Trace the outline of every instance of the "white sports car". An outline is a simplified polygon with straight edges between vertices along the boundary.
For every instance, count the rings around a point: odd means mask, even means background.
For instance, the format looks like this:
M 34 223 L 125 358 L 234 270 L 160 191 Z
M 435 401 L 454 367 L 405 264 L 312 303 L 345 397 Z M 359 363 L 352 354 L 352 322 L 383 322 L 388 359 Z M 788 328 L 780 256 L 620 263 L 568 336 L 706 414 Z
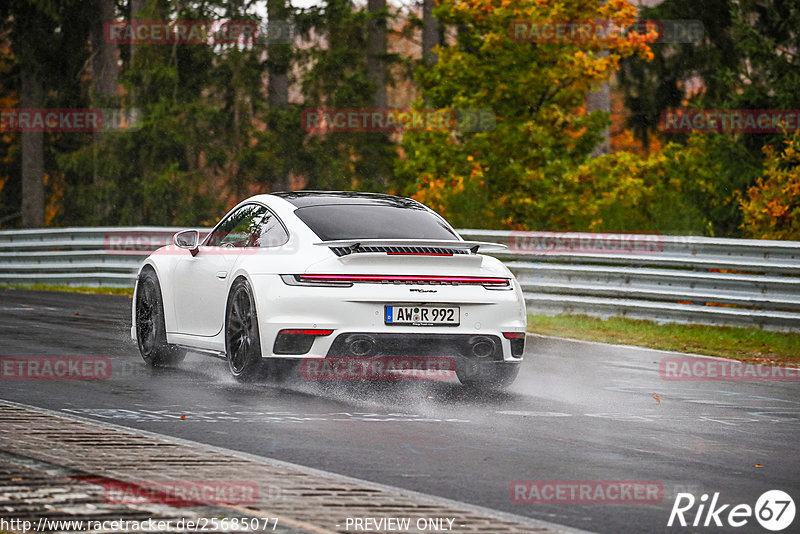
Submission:
M 526 323 L 525 301 L 519 284 L 503 262 L 478 252 L 506 248 L 499 244 L 464 241 L 442 217 L 415 200 L 373 193 L 301 191 L 257 195 L 238 204 L 203 239 L 199 230 L 185 230 L 174 235 L 174 244 L 157 250 L 146 259 L 140 269 L 134 295 L 131 333 L 148 365 L 163 366 L 181 362 L 187 350 L 209 353 L 226 358 L 232 375 L 243 380 L 270 373 L 281 376 L 290 365 L 306 358 L 370 358 L 388 356 L 446 356 L 456 362 L 456 373 L 461 383 L 500 388 L 514 381 L 524 352 Z

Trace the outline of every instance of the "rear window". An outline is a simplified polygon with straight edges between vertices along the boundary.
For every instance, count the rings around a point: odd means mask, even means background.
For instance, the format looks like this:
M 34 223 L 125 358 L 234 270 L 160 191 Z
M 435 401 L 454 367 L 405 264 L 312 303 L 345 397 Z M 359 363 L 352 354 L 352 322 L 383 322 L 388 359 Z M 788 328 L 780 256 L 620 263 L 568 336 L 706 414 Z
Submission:
M 335 205 L 317 205 L 298 208 L 294 213 L 324 241 L 358 239 L 425 239 L 458 240 L 457 235 L 437 216 L 422 208 L 367 204 L 339 204 Z

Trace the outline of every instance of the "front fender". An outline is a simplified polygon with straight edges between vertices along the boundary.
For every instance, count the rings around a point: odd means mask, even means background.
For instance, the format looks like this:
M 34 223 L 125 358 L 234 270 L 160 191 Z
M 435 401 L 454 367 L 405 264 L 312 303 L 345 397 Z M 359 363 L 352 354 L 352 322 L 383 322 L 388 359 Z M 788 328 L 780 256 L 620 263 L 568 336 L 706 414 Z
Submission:
M 147 257 L 143 261 L 138 270 L 134 285 L 134 291 L 131 306 L 131 335 L 132 339 L 136 340 L 136 302 L 139 279 L 145 269 L 149 268 L 153 270 L 158 278 L 164 312 L 165 325 L 168 333 L 176 322 L 172 293 L 169 289 L 171 282 L 171 271 L 174 266 L 175 258 L 170 258 L 169 255 L 162 255 L 158 256 L 154 253 Z M 163 247 L 155 252 L 159 252 L 169 247 Z

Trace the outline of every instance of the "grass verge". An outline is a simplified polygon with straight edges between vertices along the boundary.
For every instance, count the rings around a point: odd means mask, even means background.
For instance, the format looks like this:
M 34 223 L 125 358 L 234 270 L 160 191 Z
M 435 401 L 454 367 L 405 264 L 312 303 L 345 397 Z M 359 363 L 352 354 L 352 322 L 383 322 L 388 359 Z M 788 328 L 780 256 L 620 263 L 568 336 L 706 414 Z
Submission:
M 658 324 L 652 321 L 623 318 L 610 318 L 606 320 L 584 315 L 560 315 L 554 316 L 528 315 L 528 331 L 539 334 L 608 343 L 631 345 L 671 351 L 725 357 L 753 363 L 793 362 L 800 361 L 800 333 L 768 331 L 751 327 L 733 327 L 675 324 Z
M 0 289 L 14 289 L 37 290 L 55 291 L 79 293 L 113 295 L 118 295 L 133 296 L 133 288 L 96 287 L 86 286 L 49 285 L 43 284 L 31 284 L 27 285 L 9 284 L 0 284 Z

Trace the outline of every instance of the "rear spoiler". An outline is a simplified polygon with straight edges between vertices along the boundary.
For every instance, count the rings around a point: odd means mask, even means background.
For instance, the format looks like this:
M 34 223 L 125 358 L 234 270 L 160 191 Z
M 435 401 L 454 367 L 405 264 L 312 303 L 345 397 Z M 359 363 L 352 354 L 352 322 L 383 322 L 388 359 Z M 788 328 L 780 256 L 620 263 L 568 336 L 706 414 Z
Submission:
M 501 252 L 509 249 L 506 245 L 497 243 L 476 241 L 446 240 L 420 239 L 352 239 L 348 240 L 341 240 L 325 241 L 313 243 L 318 246 L 326 246 L 332 248 L 349 248 L 354 252 L 363 247 L 426 247 L 452 249 L 468 251 L 473 254 L 488 252 Z

